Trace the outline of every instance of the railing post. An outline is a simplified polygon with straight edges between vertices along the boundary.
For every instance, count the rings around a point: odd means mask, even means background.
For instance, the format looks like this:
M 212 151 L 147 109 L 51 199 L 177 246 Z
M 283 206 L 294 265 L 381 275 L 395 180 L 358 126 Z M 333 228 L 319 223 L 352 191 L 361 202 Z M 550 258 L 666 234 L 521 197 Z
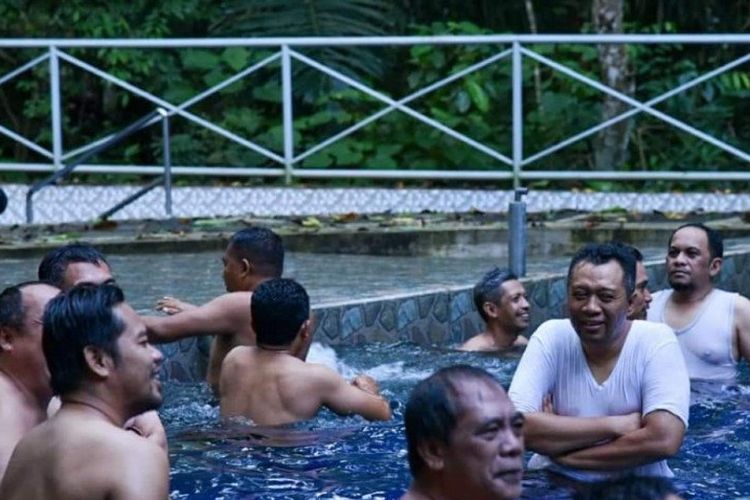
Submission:
M 285 181 L 288 186 L 291 182 L 293 173 L 294 142 L 293 129 L 292 85 L 291 59 L 288 45 L 281 45 L 282 92 L 283 122 L 284 161 L 285 171 Z
M 162 117 L 163 152 L 164 175 L 165 210 L 166 214 L 170 219 L 173 215 L 172 208 L 172 195 L 171 190 L 172 186 L 171 167 L 172 167 L 171 160 L 170 129 L 168 112 L 164 108 L 159 108 L 157 110 Z
M 62 137 L 60 85 L 60 80 L 58 50 L 55 46 L 51 46 L 49 50 L 50 55 L 49 60 L 50 82 L 51 114 L 52 138 L 52 146 L 53 159 L 55 170 L 62 169 Z
M 513 148 L 513 185 L 514 189 L 520 188 L 520 176 L 522 167 L 523 153 L 523 85 L 523 78 L 522 55 L 519 41 L 514 41 L 512 45 L 512 126 L 513 130 L 512 134 Z

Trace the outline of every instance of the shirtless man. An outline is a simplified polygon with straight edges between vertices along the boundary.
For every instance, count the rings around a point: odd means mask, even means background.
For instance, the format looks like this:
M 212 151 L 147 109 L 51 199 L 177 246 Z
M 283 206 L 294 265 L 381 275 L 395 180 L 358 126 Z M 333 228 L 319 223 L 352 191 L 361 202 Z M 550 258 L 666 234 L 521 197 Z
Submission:
M 666 323 L 676 332 L 687 365 L 691 380 L 704 380 L 732 383 L 736 380 L 737 366 L 740 359 L 750 360 L 750 301 L 741 295 L 720 290 L 714 287 L 712 280 L 720 274 L 723 260 L 723 243 L 721 235 L 717 231 L 702 224 L 691 223 L 679 227 L 671 234 L 666 261 L 667 276 L 671 288 L 654 293 L 654 300 L 648 315 L 648 320 Z
M 15 446 L 31 429 L 46 419 L 48 405 L 52 395 L 48 371 L 42 350 L 42 317 L 45 305 L 60 292 L 57 288 L 41 283 L 29 282 L 6 288 L 0 295 L 0 430 L 0 481 L 4 475 L 5 469 Z
M 157 408 L 162 402 L 161 387 L 157 377 L 162 359 L 161 353 L 149 344 L 144 324 L 133 309 L 125 303 L 121 289 L 109 284 L 99 286 L 83 285 L 53 299 L 48 303 L 44 316 L 43 349 L 51 377 L 52 389 L 61 396 L 62 406 L 55 415 L 29 432 L 16 447 L 0 487 L 0 497 L 4 500 L 44 500 L 167 499 L 169 491 L 169 467 L 166 455 L 156 444 L 122 429 L 125 421 L 138 414 Z
M 255 339 L 249 315 L 251 293 L 262 281 L 280 277 L 283 271 L 284 251 L 281 238 L 267 228 L 254 227 L 238 231 L 231 238 L 223 257 L 223 279 L 228 293 L 220 296 L 203 305 L 198 307 L 168 297 L 158 303 L 158 308 L 172 315 L 164 317 L 149 316 L 143 317 L 148 329 L 150 341 L 157 343 L 171 342 L 184 338 L 203 335 L 214 335 L 210 351 L 207 380 L 216 393 L 218 389 L 221 365 L 228 352 L 238 345 L 255 345 Z M 305 357 L 306 352 L 300 354 Z
M 527 339 L 520 334 L 529 326 L 530 318 L 530 306 L 526 296 L 524 285 L 507 269 L 494 268 L 485 275 L 480 282 L 475 285 L 473 293 L 475 305 L 481 317 L 486 323 L 486 330 L 465 342 L 459 349 L 466 351 L 500 351 L 515 347 L 527 345 Z
M 524 442 L 523 434 L 524 416 L 516 410 L 500 384 L 492 375 L 481 369 L 464 365 L 460 365 L 441 369 L 418 384 L 411 393 L 405 409 L 404 422 L 409 464 L 413 479 L 402 500 L 425 500 L 432 499 L 455 500 L 505 500 L 519 498 L 522 486 Z
M 376 382 L 368 376 L 360 375 L 349 384 L 337 373 L 326 366 L 308 363 L 300 359 L 300 353 L 306 352 L 312 340 L 309 298 L 304 288 L 293 280 L 283 279 L 272 279 L 261 284 L 254 290 L 251 305 L 252 324 L 257 337 L 257 346 L 243 346 L 235 348 L 226 356 L 221 370 L 220 393 L 220 409 L 223 417 L 245 417 L 260 425 L 275 425 L 295 422 L 313 418 L 323 406 L 341 415 L 358 414 L 369 420 L 388 420 L 392 416 L 388 402 L 380 396 Z
M 72 243 L 48 252 L 43 258 L 38 269 L 38 280 L 51 284 L 64 292 L 80 284 L 114 284 L 115 280 L 110 267 L 103 254 L 93 247 L 82 243 Z M 167 447 L 166 433 L 157 412 L 153 411 L 137 416 L 127 422 L 125 428 L 149 439 L 156 443 L 166 451 Z
M 567 295 L 569 319 L 549 320 L 542 324 L 531 337 L 512 380 L 509 394 L 516 407 L 526 415 L 525 441 L 529 449 L 552 459 L 551 470 L 577 480 L 590 481 L 615 478 L 630 475 L 672 477 L 665 459 L 678 453 L 688 424 L 690 385 L 686 367 L 675 334 L 664 325 L 647 321 L 627 319 L 635 286 L 635 261 L 632 254 L 613 244 L 592 244 L 584 247 L 573 257 L 568 272 Z M 533 463 L 545 462 L 535 457 Z

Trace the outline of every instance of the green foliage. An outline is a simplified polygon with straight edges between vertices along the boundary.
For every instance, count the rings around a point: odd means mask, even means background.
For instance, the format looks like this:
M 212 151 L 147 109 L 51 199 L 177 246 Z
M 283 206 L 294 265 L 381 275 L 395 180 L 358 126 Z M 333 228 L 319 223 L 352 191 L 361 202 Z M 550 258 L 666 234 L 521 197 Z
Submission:
M 410 18 L 423 22 L 402 28 L 415 35 L 486 34 L 511 29 L 523 29 L 523 7 L 484 2 L 410 2 L 412 11 L 398 10 L 399 1 L 380 0 L 238 1 L 179 0 L 96 3 L 75 0 L 59 3 L 10 0 L 0 3 L 0 28 L 6 37 L 111 37 L 383 35 L 405 26 Z M 302 168 L 340 168 L 509 170 L 509 166 L 394 109 L 361 129 L 303 159 Z M 228 48 L 154 49 L 75 49 L 66 52 L 175 104 L 182 103 L 272 54 L 269 49 Z M 300 51 L 397 100 L 508 48 L 495 45 L 418 45 L 413 47 L 338 49 L 311 48 Z M 407 103 L 413 110 L 511 157 L 511 69 L 509 56 Z M 525 57 L 523 71 L 524 155 L 532 155 L 600 121 L 602 93 Z M 280 68 L 278 61 L 190 107 L 189 111 L 281 155 L 283 150 Z M 294 70 L 294 149 L 296 156 L 384 108 L 386 104 L 295 61 Z M 154 109 L 152 104 L 67 63 L 62 63 L 64 140 L 66 151 L 112 133 Z M 658 104 L 656 108 L 745 151 L 750 147 L 750 68 L 746 64 Z M 626 170 L 736 169 L 739 161 L 727 153 L 642 113 L 634 117 Z M 742 48 L 655 44 L 629 47 L 638 100 L 646 101 L 741 55 Z M 43 64 L 0 87 L 0 123 L 50 148 L 48 64 Z M 177 116 L 171 122 L 173 163 L 182 165 L 279 166 L 265 157 Z M 161 162 L 162 134 L 158 126 L 139 133 L 124 144 L 95 158 L 95 162 L 148 164 Z M 599 79 L 601 70 L 595 45 L 533 45 L 527 47 L 593 79 Z M 592 163 L 593 135 L 529 165 L 523 169 L 588 169 Z M 568 14 L 584 12 L 584 1 L 566 0 L 538 11 L 540 27 L 565 17 L 562 31 L 587 31 L 587 13 L 573 22 Z M 628 32 L 680 32 L 697 20 L 676 15 L 660 23 L 630 23 Z M 0 73 L 4 73 L 40 54 L 37 50 L 0 50 Z M 0 142 L 0 156 L 17 161 L 38 160 L 33 151 Z M 448 20 L 441 13 L 461 12 L 480 23 L 484 11 L 487 24 Z M 579 181 L 576 185 L 604 190 L 617 188 L 617 183 Z M 647 17 L 647 2 L 631 2 L 628 8 Z M 541 76 L 539 88 L 535 87 L 534 70 Z M 665 184 L 652 183 L 645 188 L 664 188 Z M 721 16 L 722 27 L 731 21 Z

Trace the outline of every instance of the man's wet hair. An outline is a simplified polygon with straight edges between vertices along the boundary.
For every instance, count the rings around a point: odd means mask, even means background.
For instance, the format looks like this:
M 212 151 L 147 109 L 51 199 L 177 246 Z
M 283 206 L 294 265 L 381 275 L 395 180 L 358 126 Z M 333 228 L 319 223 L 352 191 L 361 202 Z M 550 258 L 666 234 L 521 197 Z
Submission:
M 283 242 L 280 237 L 270 229 L 262 227 L 251 227 L 236 232 L 230 239 L 228 245 L 231 253 L 240 259 L 247 259 L 255 268 L 258 274 L 265 277 L 278 278 L 283 274 L 284 254 Z
M 473 297 L 476 308 L 483 320 L 487 321 L 488 319 L 483 306 L 485 302 L 498 303 L 502 297 L 502 291 L 501 286 L 504 282 L 518 279 L 518 277 L 508 269 L 495 267 L 484 275 L 480 281 L 474 286 L 473 293 Z
M 55 394 L 65 394 L 77 389 L 85 379 L 89 368 L 84 356 L 84 348 L 88 346 L 96 347 L 113 358 L 116 364 L 119 360 L 118 339 L 125 329 L 124 321 L 115 313 L 114 308 L 125 301 L 121 288 L 109 283 L 100 285 L 83 284 L 75 287 L 51 300 L 46 307 L 43 318 L 43 330 L 42 347 L 51 376 L 51 386 Z
M 5 288 L 0 294 L 0 328 L 12 328 L 21 331 L 26 314 L 26 311 L 23 305 L 23 299 L 22 290 L 29 286 L 47 284 L 40 281 L 29 281 Z
M 573 257 L 570 264 L 567 277 L 568 286 L 570 286 L 574 270 L 580 263 L 590 263 L 596 266 L 602 265 L 614 260 L 619 264 L 623 271 L 623 284 L 628 297 L 633 294 L 635 287 L 636 261 L 633 253 L 627 249 L 622 244 L 606 243 L 590 243 L 579 249 Z
M 277 346 L 288 346 L 294 341 L 303 323 L 309 319 L 310 311 L 309 297 L 303 286 L 291 279 L 274 278 L 263 282 L 254 290 L 251 300 L 251 319 L 258 345 Z
M 425 442 L 433 441 L 447 446 L 450 445 L 450 437 L 463 410 L 459 404 L 457 383 L 466 380 L 479 380 L 503 388 L 498 380 L 485 370 L 467 365 L 453 365 L 439 370 L 417 384 L 410 394 L 404 412 L 404 422 L 410 471 L 415 478 L 426 466 L 419 450 L 419 445 Z
M 581 490 L 574 496 L 572 500 L 630 500 L 634 499 L 643 500 L 664 500 L 669 494 L 677 494 L 677 490 L 669 479 L 662 477 L 645 477 L 627 476 L 629 477 L 583 485 Z
M 692 227 L 702 230 L 707 236 L 710 259 L 719 258 L 723 258 L 723 254 L 724 248 L 722 235 L 718 231 L 707 226 L 701 223 L 686 223 L 675 229 L 671 234 L 668 241 L 668 247 L 671 246 L 673 238 L 676 232 L 684 228 Z
M 626 251 L 631 253 L 636 262 L 643 262 L 644 258 L 640 250 L 634 246 L 617 241 L 611 241 L 610 243 L 616 246 L 621 247 Z
M 64 285 L 65 272 L 69 265 L 73 263 L 88 263 L 96 265 L 104 264 L 109 265 L 103 254 L 98 250 L 92 246 L 84 243 L 76 242 L 55 249 L 48 252 L 43 258 L 38 268 L 38 279 L 54 286 L 62 289 Z

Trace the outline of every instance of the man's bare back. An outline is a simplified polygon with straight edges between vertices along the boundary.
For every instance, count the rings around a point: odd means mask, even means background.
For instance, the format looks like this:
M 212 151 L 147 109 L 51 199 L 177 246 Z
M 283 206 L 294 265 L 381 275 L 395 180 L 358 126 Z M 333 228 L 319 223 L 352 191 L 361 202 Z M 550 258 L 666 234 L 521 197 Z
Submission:
M 14 458 L 0 486 L 0 498 L 7 500 L 63 500 L 84 499 L 88 500 L 163 499 L 168 497 L 168 481 L 169 465 L 164 452 L 156 445 L 103 419 L 101 415 L 91 415 L 91 409 L 71 408 L 63 405 L 62 409 L 51 419 L 33 429 L 14 452 Z
M 385 420 L 390 418 L 390 408 L 387 402 L 379 395 L 376 382 L 368 377 L 360 376 L 351 384 L 334 371 L 323 365 L 307 363 L 288 353 L 255 347 L 238 347 L 227 356 L 223 365 L 221 377 L 221 412 L 224 417 L 239 416 L 248 418 L 258 425 L 275 425 L 289 423 L 313 418 L 323 405 L 342 415 L 357 413 L 370 420 Z
M 46 412 L 44 408 L 20 392 L 17 386 L 10 381 L 4 374 L 0 372 L 0 421 L 3 425 L 0 434 L 0 480 L 1 480 L 16 444 L 33 428 L 46 419 Z

